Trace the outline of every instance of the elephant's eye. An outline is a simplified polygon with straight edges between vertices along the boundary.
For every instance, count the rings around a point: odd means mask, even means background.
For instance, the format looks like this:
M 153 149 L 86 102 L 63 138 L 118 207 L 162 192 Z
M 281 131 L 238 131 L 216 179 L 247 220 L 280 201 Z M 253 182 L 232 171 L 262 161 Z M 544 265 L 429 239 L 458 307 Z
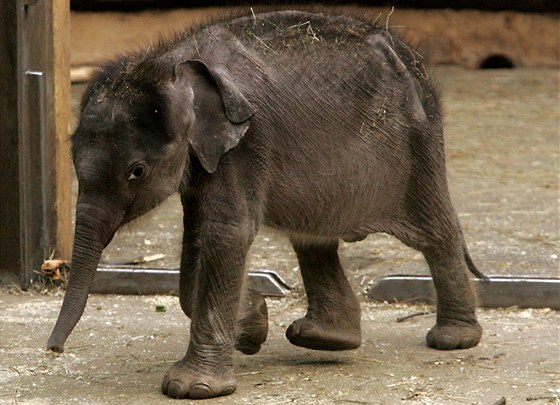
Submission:
M 129 173 L 128 180 L 139 180 L 144 178 L 147 172 L 147 168 L 145 164 L 143 163 L 138 163 L 134 165 L 129 169 Z

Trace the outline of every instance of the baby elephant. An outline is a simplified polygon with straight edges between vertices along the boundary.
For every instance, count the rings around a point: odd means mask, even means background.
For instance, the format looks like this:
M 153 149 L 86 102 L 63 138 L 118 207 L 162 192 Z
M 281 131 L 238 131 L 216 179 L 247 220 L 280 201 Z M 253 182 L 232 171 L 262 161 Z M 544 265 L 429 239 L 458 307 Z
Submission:
M 468 271 L 481 276 L 471 262 L 447 188 L 441 112 L 435 88 L 415 52 L 385 29 L 350 17 L 283 11 L 225 20 L 202 26 L 139 53 L 126 55 L 103 67 L 86 90 L 81 105 L 81 120 L 72 138 L 72 153 L 79 184 L 71 275 L 57 323 L 48 342 L 48 348 L 59 353 L 83 312 L 101 254 L 119 227 L 150 210 L 178 191 L 185 211 L 179 294 L 182 310 L 192 319 L 187 354 L 167 371 L 162 384 L 163 393 L 174 398 L 205 398 L 231 394 L 236 388 L 232 357 L 234 347 L 248 354 L 257 352 L 267 335 L 266 305 L 254 291 L 242 295 L 246 255 L 261 225 L 287 232 L 298 258 L 308 300 L 308 314 L 292 323 L 285 335 L 296 346 L 324 350 L 348 350 L 361 345 L 360 308 L 341 267 L 337 252 L 339 238 L 349 242 L 362 240 L 371 233 L 384 231 L 425 255 L 437 290 L 437 323 L 427 335 L 427 345 L 439 349 L 462 349 L 477 345 L 483 333 L 475 317 L 475 296 L 469 282 Z

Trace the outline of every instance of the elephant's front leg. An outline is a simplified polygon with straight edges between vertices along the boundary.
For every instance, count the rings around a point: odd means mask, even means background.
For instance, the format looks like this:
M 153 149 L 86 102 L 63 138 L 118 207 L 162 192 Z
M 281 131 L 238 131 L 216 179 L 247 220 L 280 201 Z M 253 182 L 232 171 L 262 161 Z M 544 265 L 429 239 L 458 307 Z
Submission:
M 241 302 L 236 327 L 236 341 L 235 348 L 245 354 L 251 355 L 256 353 L 260 350 L 261 346 L 266 340 L 268 332 L 268 312 L 266 303 L 262 294 L 254 290 L 250 289 L 244 292 Z
M 308 300 L 308 309 L 305 317 L 294 321 L 286 331 L 286 336 L 292 344 L 303 347 L 318 350 L 348 350 L 357 348 L 361 343 L 360 314 L 360 306 L 345 275 L 337 253 L 338 241 L 334 240 L 324 244 L 314 243 L 303 244 L 291 241 L 298 258 Z
M 179 291 L 180 302 L 184 313 L 191 319 L 195 298 L 195 290 L 192 286 L 197 284 L 197 268 L 196 264 L 199 253 L 197 237 L 200 221 L 200 200 L 197 192 L 184 192 L 181 198 L 184 211 L 183 223 L 184 228 Z M 268 333 L 268 312 L 266 303 L 263 296 L 259 292 L 249 289 L 242 294 L 240 308 L 237 315 L 235 348 L 245 354 L 254 354 L 258 352 L 265 341 Z
M 207 221 L 198 225 L 197 238 L 194 242 L 198 249 L 190 251 L 197 256 L 192 258 L 195 264 L 190 269 L 195 285 L 190 286 L 189 297 L 182 297 L 181 301 L 188 304 L 191 320 L 190 341 L 186 356 L 169 368 L 163 380 L 162 387 L 163 393 L 173 398 L 207 398 L 231 394 L 236 388 L 232 357 L 235 338 L 235 325 L 239 304 L 246 256 L 249 244 L 252 239 L 252 233 L 247 225 L 248 221 L 232 223 Z M 181 294 L 189 287 L 183 286 Z

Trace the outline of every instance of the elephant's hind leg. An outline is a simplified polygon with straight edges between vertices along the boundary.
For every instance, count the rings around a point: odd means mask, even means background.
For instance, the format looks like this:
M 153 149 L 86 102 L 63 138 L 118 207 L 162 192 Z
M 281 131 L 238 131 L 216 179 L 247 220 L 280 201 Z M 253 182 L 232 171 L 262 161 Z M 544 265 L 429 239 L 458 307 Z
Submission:
M 482 335 L 482 329 L 475 316 L 476 298 L 468 276 L 468 270 L 464 256 L 463 249 L 460 245 L 452 248 L 443 246 L 439 249 L 425 251 L 424 255 L 429 265 L 437 294 L 437 323 L 427 334 L 427 346 L 441 350 L 464 349 L 472 347 L 478 344 Z
M 360 306 L 345 276 L 339 260 L 337 250 L 339 241 L 332 241 L 327 244 L 305 244 L 292 241 L 293 246 L 297 255 L 308 299 L 308 309 L 305 317 L 294 321 L 286 331 L 286 336 L 291 343 L 297 346 L 318 350 L 347 350 L 357 348 L 361 343 L 360 314 Z
M 443 350 L 471 348 L 480 342 L 482 330 L 476 319 L 476 296 L 469 278 L 469 266 L 467 262 L 468 255 L 457 216 L 450 201 L 444 177 L 438 181 L 428 181 L 420 182 L 421 186 L 417 186 L 408 207 L 407 219 L 392 233 L 406 244 L 422 252 L 429 266 L 437 295 L 437 322 L 427 335 L 427 346 Z M 472 270 L 480 275 L 474 267 L 471 263 Z

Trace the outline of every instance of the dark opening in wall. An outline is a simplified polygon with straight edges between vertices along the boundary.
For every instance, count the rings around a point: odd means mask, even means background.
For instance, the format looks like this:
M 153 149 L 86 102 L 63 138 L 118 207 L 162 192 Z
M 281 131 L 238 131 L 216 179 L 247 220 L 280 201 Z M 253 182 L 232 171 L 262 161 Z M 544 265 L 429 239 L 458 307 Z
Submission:
M 509 69 L 516 68 L 512 60 L 506 56 L 498 54 L 489 55 L 489 56 L 482 60 L 479 66 L 480 69 Z

